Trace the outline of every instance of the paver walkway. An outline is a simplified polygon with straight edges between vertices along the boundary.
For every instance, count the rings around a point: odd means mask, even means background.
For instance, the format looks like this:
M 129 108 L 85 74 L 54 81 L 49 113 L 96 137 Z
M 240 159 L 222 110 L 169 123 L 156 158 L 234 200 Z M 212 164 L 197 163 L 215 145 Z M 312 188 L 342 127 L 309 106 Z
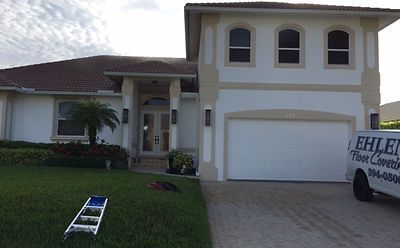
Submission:
M 285 247 L 383 247 L 388 248 L 400 247 L 400 200 L 386 196 L 375 196 L 373 202 L 360 202 L 353 198 L 351 184 L 339 183 L 300 183 L 227 181 L 229 182 L 201 182 L 208 209 L 213 238 L 214 247 L 220 248 Z

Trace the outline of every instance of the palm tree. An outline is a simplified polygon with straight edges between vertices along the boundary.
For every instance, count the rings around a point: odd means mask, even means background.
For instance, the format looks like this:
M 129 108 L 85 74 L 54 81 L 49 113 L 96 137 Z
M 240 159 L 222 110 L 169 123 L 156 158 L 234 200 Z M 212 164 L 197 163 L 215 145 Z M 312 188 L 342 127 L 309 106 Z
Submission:
M 97 133 L 102 130 L 104 126 L 110 127 L 112 131 L 120 124 L 117 113 L 114 109 L 110 108 L 110 104 L 106 103 L 101 103 L 94 98 L 90 98 L 83 102 L 78 103 L 72 107 L 69 113 L 69 117 L 71 124 L 80 127 L 87 127 L 88 129 L 89 141 L 91 145 L 94 145 L 96 142 Z

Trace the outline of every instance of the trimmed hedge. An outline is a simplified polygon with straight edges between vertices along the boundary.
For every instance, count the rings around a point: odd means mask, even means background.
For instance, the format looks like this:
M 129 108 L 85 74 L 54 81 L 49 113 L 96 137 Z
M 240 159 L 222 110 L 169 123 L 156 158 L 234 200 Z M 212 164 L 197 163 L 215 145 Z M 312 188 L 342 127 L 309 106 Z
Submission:
M 380 128 L 383 129 L 400 129 L 400 121 L 387 121 L 385 122 L 381 122 L 380 124 Z
M 16 166 L 23 165 L 41 165 L 48 159 L 55 155 L 53 152 L 47 149 L 25 148 L 12 149 L 8 148 L 0 148 L 0 165 L 8 165 L 13 166 L 18 165 Z
M 20 165 L 40 165 L 66 167 L 99 168 L 106 168 L 105 161 L 110 159 L 112 169 L 126 169 L 128 166 L 128 153 L 124 148 L 115 145 L 97 144 L 92 146 L 87 144 L 83 144 L 75 142 L 50 144 L 44 143 L 36 143 L 21 141 L 0 141 L 0 165 L 9 165 L 13 166 Z
M 12 141 L 0 140 L 0 148 L 17 149 L 24 148 L 45 149 L 49 149 L 55 145 L 51 143 L 36 143 L 24 141 Z
M 92 145 L 79 143 L 80 142 L 71 142 L 69 143 L 57 143 L 51 148 L 54 153 L 62 156 L 75 157 L 94 157 L 115 158 L 126 159 L 129 155 L 127 151 L 123 148 L 117 145 L 99 144 Z
M 110 159 L 112 169 L 127 169 L 128 165 L 127 159 L 115 158 L 93 157 L 71 156 L 55 156 L 47 158 L 43 165 L 50 166 L 60 167 L 93 168 L 106 168 L 105 161 Z

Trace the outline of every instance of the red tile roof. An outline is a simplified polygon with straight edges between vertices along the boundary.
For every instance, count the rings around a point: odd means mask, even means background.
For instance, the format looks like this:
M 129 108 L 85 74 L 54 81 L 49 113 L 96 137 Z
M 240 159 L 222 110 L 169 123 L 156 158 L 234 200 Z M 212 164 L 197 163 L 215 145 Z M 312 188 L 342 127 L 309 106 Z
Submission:
M 104 74 L 105 71 L 114 71 L 114 68 L 119 71 L 129 70 L 128 72 L 141 70 L 144 73 L 149 72 L 156 73 L 162 71 L 162 73 L 179 74 L 184 72 L 189 74 L 196 73 L 197 69 L 197 62 L 187 62 L 185 58 L 167 58 L 145 57 L 111 56 L 102 55 L 100 56 L 88 57 L 62 61 L 31 65 L 0 70 L 0 86 L 12 86 L 30 88 L 40 91 L 58 91 L 81 92 L 96 92 L 99 90 L 113 90 L 116 92 L 121 92 L 121 84 L 114 81 Z
M 331 5 L 309 4 L 300 4 L 277 2 L 224 2 L 220 3 L 187 3 L 185 7 L 207 7 L 230 8 L 245 8 L 268 9 L 285 9 L 308 10 L 322 10 L 345 11 L 366 11 L 389 12 L 400 12 L 400 9 L 377 8 L 363 7 L 347 6 Z
M 118 72 L 122 72 L 143 73 L 149 73 L 154 74 L 152 73 L 169 74 L 193 74 L 197 73 L 192 69 L 194 68 L 186 68 L 182 66 L 178 66 L 159 61 L 148 61 L 144 62 L 120 67 L 109 70 L 107 71 Z

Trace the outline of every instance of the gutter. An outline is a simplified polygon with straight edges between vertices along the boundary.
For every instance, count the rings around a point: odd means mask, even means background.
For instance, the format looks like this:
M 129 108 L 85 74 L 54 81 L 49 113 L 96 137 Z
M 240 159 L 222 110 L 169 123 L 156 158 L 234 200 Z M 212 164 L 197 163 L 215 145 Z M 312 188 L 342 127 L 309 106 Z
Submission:
M 39 91 L 32 88 L 26 88 L 22 87 L 20 88 L 18 87 L 0 86 L 0 90 L 16 91 L 17 92 L 22 94 L 39 95 L 72 95 L 93 96 L 122 96 L 122 93 L 116 92 L 109 90 L 99 90 L 96 92 L 84 92 L 64 91 Z

